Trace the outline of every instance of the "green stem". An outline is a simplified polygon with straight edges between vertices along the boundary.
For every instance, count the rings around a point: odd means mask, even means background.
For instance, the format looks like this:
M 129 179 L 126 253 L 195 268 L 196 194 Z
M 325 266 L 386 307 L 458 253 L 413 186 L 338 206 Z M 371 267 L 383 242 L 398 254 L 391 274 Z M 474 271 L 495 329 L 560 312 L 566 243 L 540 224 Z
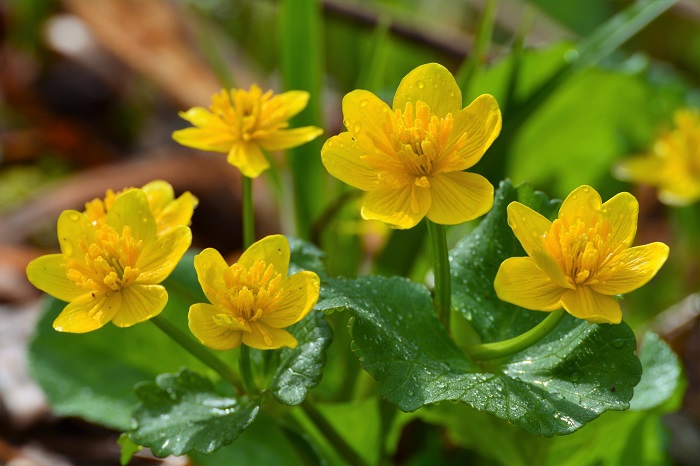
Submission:
M 240 371 L 242 375 L 245 388 L 248 393 L 254 393 L 258 390 L 255 381 L 252 364 L 250 349 L 247 345 L 240 345 L 240 356 L 239 363 Z
M 360 466 L 367 466 L 368 463 L 356 453 L 354 449 L 338 434 L 336 430 L 326 419 L 311 402 L 306 399 L 300 406 L 306 415 L 312 422 L 318 430 L 335 449 L 337 453 L 345 459 L 348 464 Z
M 244 249 L 248 248 L 255 242 L 255 225 L 252 188 L 252 179 L 246 176 L 242 176 L 242 199 L 243 207 L 242 205 L 243 225 L 243 243 Z
M 439 320 L 447 332 L 450 333 L 451 301 L 451 282 L 449 261 L 446 237 L 446 230 L 445 226 L 434 223 L 426 219 L 430 240 L 433 257 L 434 287 L 434 306 Z
M 565 310 L 561 309 L 550 313 L 547 317 L 536 326 L 524 333 L 516 337 L 504 341 L 475 345 L 470 347 L 467 351 L 474 359 L 481 360 L 495 359 L 505 357 L 521 351 L 535 344 L 546 336 L 557 327 L 566 314 Z
M 242 390 L 242 386 L 239 377 L 221 360 L 206 349 L 199 343 L 189 337 L 173 324 L 162 316 L 157 316 L 150 319 L 152 323 L 192 355 L 219 374 L 222 378 L 232 385 L 239 394 Z

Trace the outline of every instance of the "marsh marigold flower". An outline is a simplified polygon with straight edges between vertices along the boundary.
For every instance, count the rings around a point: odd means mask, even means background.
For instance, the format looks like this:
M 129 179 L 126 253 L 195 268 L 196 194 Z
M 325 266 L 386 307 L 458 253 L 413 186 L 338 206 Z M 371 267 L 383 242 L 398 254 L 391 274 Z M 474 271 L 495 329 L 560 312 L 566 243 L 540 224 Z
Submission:
M 502 263 L 497 273 L 494 286 L 500 299 L 531 310 L 552 311 L 563 308 L 573 316 L 595 323 L 620 323 L 622 318 L 621 307 L 614 295 L 627 293 L 640 287 L 653 278 L 668 257 L 669 247 L 659 242 L 630 248 L 636 233 L 638 210 L 637 200 L 630 193 L 620 193 L 603 204 L 597 191 L 588 186 L 581 186 L 572 192 L 564 201 L 559 211 L 558 218 L 552 222 L 521 203 L 513 202 L 507 208 L 509 224 L 529 257 L 509 258 Z
M 314 139 L 322 133 L 322 129 L 311 126 L 292 129 L 288 129 L 288 120 L 300 112 L 306 107 L 309 97 L 308 91 L 289 91 L 274 96 L 271 90 L 263 93 L 258 86 L 252 85 L 249 91 L 241 89 L 223 90 L 213 96 L 209 110 L 202 107 L 195 107 L 178 114 L 196 127 L 176 131 L 172 134 L 173 139 L 182 145 L 208 151 L 228 153 L 227 161 L 238 168 L 244 176 L 254 178 L 270 167 L 261 149 L 272 151 L 287 149 L 301 145 Z
M 198 199 L 188 191 L 175 199 L 173 187 L 168 183 L 160 180 L 150 182 L 141 188 L 146 196 L 150 210 L 156 222 L 158 236 L 173 228 L 180 225 L 190 226 L 194 210 L 198 203 Z M 116 193 L 111 189 L 107 191 L 104 199 L 97 198 L 85 204 L 84 214 L 94 223 L 104 223 L 105 218 L 116 197 L 131 187 Z
M 439 64 L 431 63 L 416 68 L 403 78 L 397 89 L 391 108 L 372 93 L 364 90 L 355 90 L 345 96 L 342 103 L 344 123 L 348 131 L 329 139 L 322 148 L 322 161 L 331 175 L 350 185 L 367 192 L 361 212 L 363 218 L 380 220 L 395 228 L 412 228 L 424 217 L 438 224 L 456 224 L 471 220 L 487 212 L 493 205 L 493 186 L 482 176 L 464 171 L 478 162 L 501 130 L 501 115 L 496 100 L 491 95 L 481 95 L 463 110 L 461 92 L 450 72 Z
M 700 114 L 697 110 L 681 109 L 674 114 L 675 128 L 661 134 L 654 144 L 652 150 L 649 154 L 622 161 L 615 169 L 615 174 L 622 179 L 652 186 L 658 188 L 658 197 L 662 202 L 672 205 L 687 205 L 700 199 Z
M 273 235 L 256 242 L 242 254 L 238 262 L 229 267 L 218 251 L 208 248 L 195 257 L 195 268 L 203 291 L 211 304 L 194 304 L 189 309 L 189 328 L 204 345 L 217 350 L 226 350 L 236 348 L 242 344 L 258 349 L 275 349 L 285 346 L 295 348 L 298 342 L 285 328 L 303 319 L 315 305 L 318 299 L 320 284 L 319 277 L 313 272 L 303 270 L 287 277 L 290 257 L 288 240 L 282 235 Z
M 98 329 L 110 321 L 118 327 L 128 327 L 160 314 L 167 302 L 167 291 L 160 284 L 173 270 L 191 243 L 190 229 L 183 225 L 176 226 L 159 236 L 156 235 L 156 223 L 144 192 L 138 189 L 131 189 L 116 196 L 103 221 L 95 222 L 81 212 L 70 210 L 63 212 L 58 219 L 57 230 L 61 253 L 42 256 L 32 261 L 27 268 L 28 280 L 42 291 L 69 303 L 52 324 L 57 331 L 83 333 Z

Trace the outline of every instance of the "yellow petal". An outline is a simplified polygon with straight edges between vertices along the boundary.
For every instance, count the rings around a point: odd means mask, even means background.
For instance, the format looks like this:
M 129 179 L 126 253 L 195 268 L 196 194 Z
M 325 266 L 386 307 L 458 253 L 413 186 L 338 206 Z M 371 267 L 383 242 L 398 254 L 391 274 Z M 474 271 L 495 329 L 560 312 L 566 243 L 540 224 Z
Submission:
M 132 284 L 122 289 L 119 293 L 122 294 L 122 304 L 119 310 L 114 316 L 112 320 L 113 324 L 119 327 L 128 327 L 147 320 L 161 313 L 168 301 L 168 294 L 164 287 L 159 285 L 148 285 Z
M 512 202 L 507 206 L 508 219 L 508 223 L 521 244 L 528 255 L 535 260 L 539 268 L 543 271 L 558 285 L 565 288 L 573 288 L 573 285 L 570 284 L 561 268 L 545 249 L 543 243 L 543 236 L 550 231 L 552 224 L 549 220 L 530 208 L 518 202 Z
M 62 254 L 67 257 L 75 260 L 83 264 L 85 260 L 85 251 L 80 243 L 89 244 L 95 242 L 95 229 L 91 222 L 86 216 L 79 212 L 72 210 L 66 210 L 60 214 L 57 224 L 57 234 Z
M 334 177 L 353 187 L 366 191 L 370 191 L 376 188 L 378 183 L 378 174 L 376 170 L 367 165 L 363 159 L 363 152 L 361 147 L 352 137 L 348 132 L 344 132 L 327 140 L 321 151 L 322 162 L 329 173 Z
M 28 280 L 37 288 L 60 300 L 68 302 L 74 300 L 79 296 L 86 293 L 86 290 L 77 287 L 75 283 L 67 278 L 66 272 L 62 265 L 64 259 L 62 254 L 52 254 L 39 257 L 31 261 L 28 265 L 26 271 Z
M 380 220 L 393 228 L 404 229 L 411 228 L 421 221 L 428 211 L 431 204 L 431 196 L 428 188 L 423 188 L 410 185 L 402 187 L 381 187 L 367 194 L 361 212 L 362 217 L 367 220 Z
M 199 303 L 191 306 L 188 315 L 189 328 L 198 340 L 203 344 L 215 350 L 228 350 L 236 348 L 241 345 L 242 330 L 237 329 L 232 326 L 220 325 L 215 322 L 214 316 L 223 313 L 220 309 L 212 305 Z
M 288 331 L 267 326 L 259 322 L 251 322 L 251 332 L 247 332 L 242 335 L 242 343 L 253 348 L 261 350 L 276 349 L 283 347 L 295 348 L 297 345 L 297 340 Z
M 591 226 L 595 225 L 601 216 L 602 206 L 602 200 L 596 190 L 589 186 L 584 185 L 577 188 L 569 194 L 562 204 L 559 211 L 559 217 L 565 224 L 570 225 L 579 217 L 587 225 Z
M 261 317 L 259 321 L 267 326 L 275 328 L 285 328 L 301 320 L 311 311 L 318 301 L 320 286 L 320 282 L 319 278 L 315 273 L 307 271 L 303 271 L 286 278 L 281 286 L 284 289 L 283 300 L 272 312 Z
M 403 78 L 398 87 L 393 102 L 393 108 L 403 110 L 407 102 L 411 102 L 414 106 L 417 101 L 422 101 L 428 105 L 432 114 L 442 119 L 449 113 L 455 115 L 462 109 L 462 94 L 452 74 L 442 65 L 435 63 L 429 63 L 418 67 L 411 71 Z
M 451 173 L 444 173 L 430 178 L 430 191 L 432 203 L 426 215 L 432 221 L 439 224 L 452 225 L 472 220 L 484 214 L 490 210 L 493 204 L 494 194 L 494 188 L 487 179 L 478 174 L 465 172 L 455 172 Z
M 663 171 L 662 159 L 651 156 L 644 155 L 621 161 L 614 169 L 615 176 L 623 180 L 633 181 L 636 183 L 657 186 L 660 184 L 660 175 Z
M 122 297 L 121 293 L 117 292 L 108 295 L 87 293 L 69 303 L 53 322 L 54 329 L 61 332 L 76 333 L 84 333 L 98 329 L 102 327 L 114 317 L 121 307 Z
M 592 323 L 607 323 L 616 324 L 621 322 L 622 316 L 620 305 L 614 298 L 599 293 L 586 286 L 579 286 L 574 290 L 568 290 L 562 297 L 561 301 L 563 306 L 567 312 L 575 317 L 586 320 Z
M 194 257 L 194 265 L 200 285 L 204 293 L 211 303 L 218 304 L 219 297 L 225 297 L 227 290 L 224 280 L 224 273 L 229 267 L 225 260 L 218 251 L 212 248 L 207 248 Z
M 148 200 L 148 203 L 152 211 L 159 212 L 165 208 L 170 203 L 174 200 L 174 191 L 172 187 L 168 182 L 161 180 L 155 180 L 144 185 L 141 189 L 145 193 Z
M 658 242 L 648 244 L 627 249 L 621 252 L 617 258 L 614 272 L 604 277 L 604 282 L 591 285 L 594 290 L 605 295 L 625 294 L 642 286 L 652 279 L 667 259 L 669 252 L 668 245 Z
M 455 115 L 454 126 L 443 152 L 449 152 L 455 143 L 466 133 L 466 138 L 456 154 L 461 160 L 461 169 L 469 168 L 478 162 L 500 133 L 502 124 L 501 113 L 497 102 L 493 96 L 485 94 L 478 97 L 468 106 Z
M 283 150 L 299 146 L 313 140 L 323 133 L 323 129 L 313 126 L 308 126 L 292 129 L 275 131 L 263 138 L 256 139 L 262 148 L 269 151 Z
M 120 194 L 116 197 L 112 206 L 108 212 L 105 220 L 106 224 L 112 227 L 117 233 L 121 234 L 124 226 L 128 226 L 133 238 L 137 240 L 143 240 L 146 245 L 155 238 L 156 230 L 156 223 L 147 201 L 146 195 L 139 189 L 130 189 Z
M 208 127 L 206 128 L 186 128 L 181 130 L 173 131 L 172 136 L 173 140 L 184 146 L 202 150 L 225 153 L 229 152 L 233 143 L 239 139 L 227 129 L 213 129 Z
M 207 109 L 202 107 L 194 107 L 184 112 L 179 112 L 178 115 L 195 126 L 199 127 L 225 130 L 227 127 L 226 123 L 218 116 L 211 112 Z
M 394 154 L 393 144 L 390 135 L 395 132 L 395 122 L 393 118 L 393 113 L 389 106 L 369 91 L 361 90 L 355 90 L 343 96 L 342 105 L 342 110 L 345 124 L 350 134 L 358 143 L 366 155 L 373 155 L 378 153 L 389 154 Z
M 562 308 L 561 299 L 567 288 L 563 288 L 552 281 L 546 273 L 539 269 L 533 259 L 527 257 L 507 258 L 499 268 L 494 283 L 494 287 L 499 298 L 503 301 L 508 302 L 527 309 L 541 311 L 552 311 Z
M 194 195 L 189 192 L 185 192 L 179 197 L 170 203 L 163 209 L 159 213 L 156 219 L 159 235 L 164 233 L 170 229 L 182 225 L 187 226 L 191 224 L 191 219 L 195 209 L 198 204 L 198 200 Z
M 616 195 L 607 201 L 602 205 L 603 219 L 610 223 L 611 230 L 611 234 L 608 239 L 609 244 L 615 244 L 622 243 L 627 247 L 631 245 L 636 234 L 639 206 L 635 197 L 629 193 L 624 192 Z
M 138 278 L 138 283 L 154 284 L 159 283 L 169 276 L 191 244 L 192 236 L 189 227 L 181 225 L 167 231 L 155 240 L 146 244 L 136 262 L 136 266 L 141 272 Z
M 268 236 L 252 244 L 241 256 L 238 263 L 250 269 L 256 261 L 263 261 L 274 266 L 275 271 L 280 274 L 286 276 L 289 266 L 290 254 L 289 241 L 282 235 L 277 234 Z
M 255 178 L 271 166 L 257 144 L 253 143 L 248 143 L 236 142 L 231 148 L 228 154 L 227 159 L 228 163 L 238 168 L 244 176 L 251 178 Z
M 288 120 L 302 111 L 306 106 L 311 95 L 307 91 L 292 90 L 274 96 L 269 102 L 269 106 L 275 109 L 273 113 L 264 121 L 271 125 L 277 124 Z

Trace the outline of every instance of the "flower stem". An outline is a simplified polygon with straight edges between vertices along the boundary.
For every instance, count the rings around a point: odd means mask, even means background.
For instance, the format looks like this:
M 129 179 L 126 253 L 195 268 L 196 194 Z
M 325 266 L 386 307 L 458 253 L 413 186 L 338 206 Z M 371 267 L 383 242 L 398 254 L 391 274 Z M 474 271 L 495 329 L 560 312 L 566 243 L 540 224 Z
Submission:
M 244 250 L 248 248 L 255 242 L 255 225 L 252 189 L 252 179 L 246 176 L 242 176 L 242 198 L 243 206 L 242 204 L 243 227 L 243 242 Z
M 150 319 L 152 323 L 188 352 L 217 373 L 225 380 L 234 387 L 237 393 L 242 392 L 242 384 L 237 374 L 232 371 L 225 363 L 206 349 L 200 344 L 189 337 L 169 321 L 161 316 L 157 316 Z
M 254 377 L 250 349 L 247 345 L 242 344 L 240 347 L 240 354 L 239 365 L 243 380 L 244 385 L 247 393 L 255 393 L 257 390 Z
M 524 333 L 508 340 L 471 346 L 467 351 L 472 358 L 479 360 L 484 360 L 495 359 L 508 356 L 521 351 L 535 344 L 546 336 L 557 327 L 566 314 L 565 310 L 562 309 L 552 312 L 542 321 L 536 326 Z
M 434 286 L 434 306 L 439 320 L 447 332 L 450 333 L 451 301 L 451 282 L 449 261 L 446 237 L 446 229 L 444 225 L 437 224 L 426 219 L 431 244 L 431 248 L 433 256 Z
M 345 459 L 348 464 L 360 466 L 366 466 L 367 462 L 357 454 L 355 450 L 339 435 L 336 430 L 308 399 L 302 402 L 301 407 L 306 415 L 316 427 L 320 433 L 324 435 L 326 439 L 335 449 L 337 453 Z

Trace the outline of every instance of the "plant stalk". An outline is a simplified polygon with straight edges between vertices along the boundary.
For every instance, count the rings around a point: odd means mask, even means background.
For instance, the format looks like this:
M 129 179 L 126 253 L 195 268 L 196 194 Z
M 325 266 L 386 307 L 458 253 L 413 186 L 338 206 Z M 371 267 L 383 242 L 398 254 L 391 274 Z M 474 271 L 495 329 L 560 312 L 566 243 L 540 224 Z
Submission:
M 447 332 L 450 333 L 451 303 L 451 281 L 449 261 L 446 237 L 446 229 L 444 225 L 440 225 L 426 219 L 430 240 L 433 259 L 434 285 L 434 294 L 433 303 L 439 320 Z
M 246 176 L 242 176 L 242 201 L 243 231 L 243 242 L 244 250 L 249 248 L 255 242 L 255 224 L 252 189 L 252 179 Z
M 368 466 L 368 463 L 356 453 L 354 449 L 339 435 L 334 427 L 330 424 L 319 410 L 307 399 L 302 402 L 300 406 L 308 418 L 314 424 L 318 430 L 335 449 L 338 454 L 346 460 L 347 464 L 359 466 Z

